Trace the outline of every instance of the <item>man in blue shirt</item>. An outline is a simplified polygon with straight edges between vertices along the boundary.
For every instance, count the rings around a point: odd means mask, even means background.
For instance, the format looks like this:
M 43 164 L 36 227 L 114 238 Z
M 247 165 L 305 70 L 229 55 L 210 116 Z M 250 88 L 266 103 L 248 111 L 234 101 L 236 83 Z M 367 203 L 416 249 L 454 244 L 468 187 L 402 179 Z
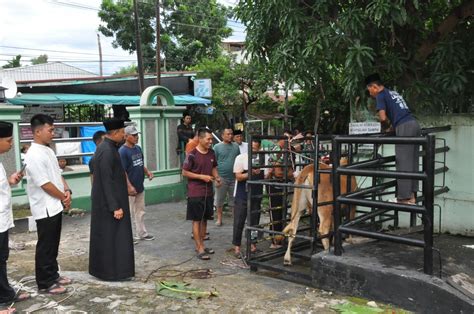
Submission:
M 136 238 L 143 240 L 153 240 L 154 236 L 148 234 L 144 222 L 145 207 L 144 194 L 144 179 L 145 173 L 150 181 L 153 177 L 153 173 L 148 170 L 144 165 L 144 159 L 141 147 L 137 145 L 139 133 L 135 126 L 131 125 L 125 128 L 125 143 L 120 147 L 119 152 L 123 168 L 126 172 L 129 197 L 129 204 L 132 217 L 135 223 Z
M 366 86 L 371 97 L 376 99 L 376 109 L 383 129 L 390 131 L 395 131 L 396 136 L 407 137 L 421 136 L 421 130 L 418 123 L 411 113 L 403 97 L 395 91 L 390 90 L 384 86 L 380 77 L 378 74 L 372 74 L 365 79 Z M 396 170 L 404 172 L 419 172 L 419 145 L 395 145 L 396 165 Z M 418 181 L 407 179 L 397 179 L 397 203 L 416 204 L 415 194 L 418 189 Z

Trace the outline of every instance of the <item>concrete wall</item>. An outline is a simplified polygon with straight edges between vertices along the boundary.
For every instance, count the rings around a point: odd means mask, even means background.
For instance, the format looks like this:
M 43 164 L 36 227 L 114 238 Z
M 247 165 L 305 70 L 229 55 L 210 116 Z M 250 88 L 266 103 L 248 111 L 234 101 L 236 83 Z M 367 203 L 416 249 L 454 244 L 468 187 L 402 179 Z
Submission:
M 423 128 L 436 127 L 451 125 L 451 131 L 435 133 L 437 139 L 436 144 L 438 148 L 444 145 L 441 139 L 446 139 L 446 145 L 450 148 L 446 155 L 446 166 L 450 169 L 446 172 L 444 185 L 448 187 L 450 191 L 435 197 L 434 218 L 434 228 L 435 232 L 440 231 L 469 236 L 474 236 L 474 168 L 472 164 L 474 157 L 474 115 L 449 115 L 445 116 L 425 116 L 417 118 Z M 404 227 L 409 226 L 409 214 L 400 212 L 399 215 L 399 226 Z M 394 145 L 385 145 L 380 152 L 385 156 L 389 156 L 394 154 Z M 444 159 L 443 153 L 436 154 L 436 163 L 435 168 L 443 167 L 441 163 Z M 443 185 L 443 174 L 438 174 L 435 178 L 435 185 L 438 188 Z M 365 187 L 370 183 L 370 179 L 363 180 Z M 419 217 L 416 224 L 421 224 L 421 220 Z M 393 198 L 393 196 L 386 198 Z
M 437 138 L 444 138 L 450 149 L 446 157 L 447 166 L 449 170 L 446 174 L 446 185 L 449 187 L 450 191 L 435 198 L 435 202 L 441 206 L 441 231 L 465 235 L 474 236 L 474 168 L 473 164 L 474 158 L 474 115 L 464 115 L 432 116 L 418 117 L 420 124 L 424 127 L 431 127 L 449 125 L 453 128 L 448 132 L 437 133 Z M 440 210 L 435 208 L 435 227 L 437 227 L 437 218 Z M 442 179 L 441 175 L 437 175 L 435 182 L 440 185 Z M 442 155 L 438 154 L 436 160 L 441 160 Z

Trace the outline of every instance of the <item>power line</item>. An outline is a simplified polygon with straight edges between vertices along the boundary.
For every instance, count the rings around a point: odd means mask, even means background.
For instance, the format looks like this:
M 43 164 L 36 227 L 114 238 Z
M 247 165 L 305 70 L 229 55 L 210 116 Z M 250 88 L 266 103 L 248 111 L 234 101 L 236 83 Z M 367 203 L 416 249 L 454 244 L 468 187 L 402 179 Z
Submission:
M 15 49 L 29 50 L 36 51 L 50 52 L 65 53 L 71 54 L 88 55 L 92 55 L 96 56 L 98 54 L 96 53 L 77 52 L 73 51 L 53 50 L 44 49 L 30 48 L 23 47 L 9 46 L 1 46 L 0 44 L 0 48 Z M 103 55 L 105 56 L 120 57 L 119 55 Z
M 55 1 L 51 3 L 60 5 L 72 7 L 82 9 L 92 10 L 96 11 L 100 11 L 100 9 L 71 2 L 62 2 L 58 0 L 53 0 Z M 167 23 L 180 25 L 183 26 L 194 27 L 203 29 L 207 29 L 212 30 L 219 29 L 221 28 L 213 27 L 209 27 L 203 26 L 196 24 L 189 24 L 177 22 L 169 21 Z M 173 11 L 168 10 L 170 14 L 171 13 L 181 13 L 196 17 L 199 15 L 200 16 L 209 17 L 208 15 L 202 14 L 195 12 L 191 14 L 185 11 L 181 11 L 177 10 Z M 228 21 L 236 23 L 240 23 L 239 21 L 228 19 L 226 20 Z M 142 4 L 153 5 L 153 3 L 143 2 L 138 2 Z M 233 30 L 233 32 L 241 33 L 245 33 L 245 31 Z M 165 9 L 166 8 L 162 5 L 159 6 Z M 244 28 L 245 30 L 245 26 L 241 26 Z M 240 24 L 239 26 L 236 27 L 240 27 Z

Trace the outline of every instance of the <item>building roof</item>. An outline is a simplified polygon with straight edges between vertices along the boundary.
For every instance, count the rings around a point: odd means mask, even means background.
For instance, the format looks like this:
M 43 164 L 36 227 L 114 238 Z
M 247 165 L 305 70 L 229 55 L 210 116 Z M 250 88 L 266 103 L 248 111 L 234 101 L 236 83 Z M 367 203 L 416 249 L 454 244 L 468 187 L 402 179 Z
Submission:
M 52 80 L 73 78 L 98 77 L 98 75 L 94 73 L 60 62 L 51 62 L 37 65 L 31 65 L 13 68 L 4 69 L 0 69 L 0 77 L 8 77 L 18 82 L 21 81 L 31 81 Z

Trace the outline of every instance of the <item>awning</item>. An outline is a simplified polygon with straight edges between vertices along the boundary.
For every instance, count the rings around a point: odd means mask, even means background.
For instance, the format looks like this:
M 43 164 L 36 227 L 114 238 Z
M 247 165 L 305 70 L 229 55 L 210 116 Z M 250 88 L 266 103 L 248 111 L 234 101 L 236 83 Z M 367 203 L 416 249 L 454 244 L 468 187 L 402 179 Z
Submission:
M 7 99 L 7 102 L 14 105 L 131 105 L 129 106 L 139 105 L 140 100 L 140 96 L 126 96 L 104 95 L 76 94 L 61 94 L 57 93 L 45 94 L 40 93 L 36 94 L 30 93 L 25 93 L 20 96 L 16 96 L 15 98 Z M 211 103 L 211 101 L 207 99 L 190 95 L 174 95 L 175 105 L 181 106 L 192 105 L 207 105 Z

